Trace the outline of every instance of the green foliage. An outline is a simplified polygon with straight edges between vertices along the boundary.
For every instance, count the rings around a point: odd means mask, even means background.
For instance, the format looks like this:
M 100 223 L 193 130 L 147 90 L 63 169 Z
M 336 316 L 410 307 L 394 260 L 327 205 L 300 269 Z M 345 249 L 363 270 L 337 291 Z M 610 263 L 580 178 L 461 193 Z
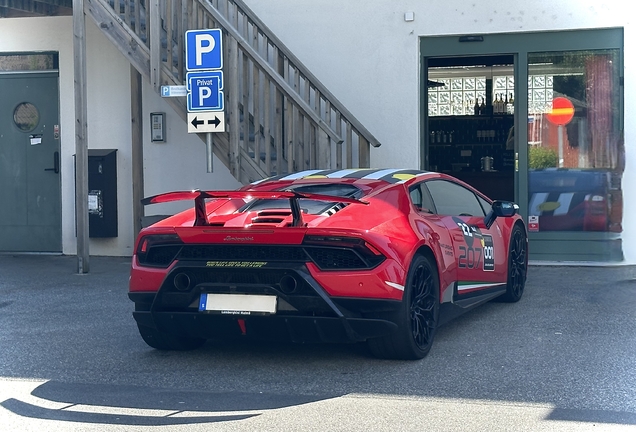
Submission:
M 555 150 L 546 147 L 532 146 L 529 149 L 529 167 L 532 169 L 537 169 L 554 167 L 558 167 L 558 156 Z

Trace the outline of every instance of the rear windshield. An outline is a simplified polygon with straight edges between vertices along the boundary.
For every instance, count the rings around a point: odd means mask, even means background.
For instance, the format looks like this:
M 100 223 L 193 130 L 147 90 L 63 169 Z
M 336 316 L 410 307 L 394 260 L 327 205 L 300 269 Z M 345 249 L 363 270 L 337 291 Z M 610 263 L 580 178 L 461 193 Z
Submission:
M 301 193 L 309 193 L 334 196 L 352 198 L 359 198 L 363 196 L 362 190 L 350 184 L 304 184 L 285 188 L 285 190 L 292 190 Z M 249 202 L 239 210 L 240 212 L 249 211 L 257 211 L 269 209 L 290 209 L 289 199 L 261 199 Z M 342 204 L 336 201 L 321 201 L 304 199 L 300 199 L 299 204 L 303 213 L 319 215 L 329 211 Z

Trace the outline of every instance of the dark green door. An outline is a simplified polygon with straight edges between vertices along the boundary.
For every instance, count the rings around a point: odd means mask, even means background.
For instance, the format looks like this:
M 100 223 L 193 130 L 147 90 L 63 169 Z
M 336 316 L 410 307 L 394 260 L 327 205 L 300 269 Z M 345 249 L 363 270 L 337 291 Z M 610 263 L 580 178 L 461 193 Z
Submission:
M 0 251 L 33 252 L 62 252 L 61 232 L 60 142 L 59 138 L 58 77 L 57 73 L 44 73 L 0 74 Z

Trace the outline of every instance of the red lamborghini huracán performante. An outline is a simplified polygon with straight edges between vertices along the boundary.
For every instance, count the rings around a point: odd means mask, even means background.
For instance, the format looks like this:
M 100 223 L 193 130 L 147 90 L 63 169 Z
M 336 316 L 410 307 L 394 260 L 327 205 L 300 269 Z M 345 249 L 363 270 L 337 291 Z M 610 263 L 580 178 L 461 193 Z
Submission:
M 461 181 L 440 173 L 393 169 L 351 169 L 322 171 L 313 170 L 266 179 L 233 191 L 194 191 L 165 193 L 144 200 L 144 204 L 193 199 L 194 207 L 141 230 L 135 245 L 128 296 L 135 304 L 134 317 L 143 340 L 155 349 L 182 350 L 198 348 L 209 338 L 238 337 L 291 340 L 297 342 L 367 342 L 371 352 L 381 358 L 420 359 L 430 351 L 438 325 L 450 316 L 495 298 L 512 303 L 522 298 L 527 272 L 527 233 L 515 203 L 491 200 Z

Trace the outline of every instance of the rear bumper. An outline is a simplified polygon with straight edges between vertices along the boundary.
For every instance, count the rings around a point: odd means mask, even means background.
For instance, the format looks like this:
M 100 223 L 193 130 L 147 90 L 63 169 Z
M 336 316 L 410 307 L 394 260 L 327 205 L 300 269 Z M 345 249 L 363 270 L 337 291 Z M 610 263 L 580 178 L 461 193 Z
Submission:
M 136 304 L 134 317 L 138 324 L 164 332 L 185 336 L 206 338 L 244 336 L 262 339 L 279 339 L 300 342 L 357 342 L 387 334 L 396 328 L 396 324 L 387 318 L 401 306 L 401 300 L 330 296 L 311 274 L 306 266 L 297 264 L 280 264 L 266 268 L 246 269 L 209 268 L 206 262 L 179 262 L 169 270 L 157 292 L 129 292 L 129 298 Z M 269 315 L 247 314 L 225 314 L 209 311 L 199 311 L 200 298 L 203 293 L 254 294 L 277 296 L 277 312 Z M 177 278 L 187 275 L 188 284 L 182 284 Z
M 358 318 L 287 316 L 279 315 L 238 317 L 206 313 L 134 311 L 133 316 L 139 325 L 158 329 L 160 331 L 184 336 L 206 338 L 231 338 L 244 336 L 250 338 L 268 340 L 283 340 L 295 342 L 326 342 L 339 343 L 363 341 L 367 339 L 384 335 L 392 331 L 396 326 L 393 322 L 379 319 Z M 243 320 L 243 330 L 239 324 L 238 319 Z

